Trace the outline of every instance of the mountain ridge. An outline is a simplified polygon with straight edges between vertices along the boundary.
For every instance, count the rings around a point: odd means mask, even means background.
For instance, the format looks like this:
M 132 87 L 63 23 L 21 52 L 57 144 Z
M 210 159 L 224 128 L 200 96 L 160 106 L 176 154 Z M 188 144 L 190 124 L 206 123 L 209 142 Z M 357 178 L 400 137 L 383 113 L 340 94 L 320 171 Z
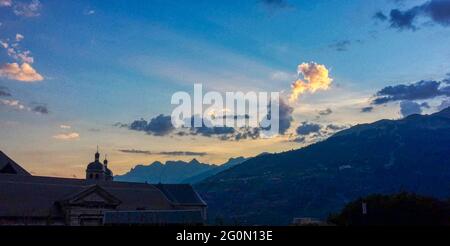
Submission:
M 209 216 L 212 221 L 216 219 L 231 223 L 250 225 L 257 224 L 287 225 L 296 217 L 314 217 L 325 218 L 331 213 L 337 212 L 348 202 L 359 197 L 373 193 L 387 194 L 402 191 L 406 191 L 443 198 L 450 196 L 450 107 L 440 112 L 430 115 L 414 115 L 398 120 L 381 120 L 373 123 L 358 125 L 342 131 L 321 142 L 296 150 L 256 157 L 208 178 L 195 186 L 209 206 Z
M 195 158 L 188 162 L 182 161 L 173 161 L 169 160 L 164 163 L 156 161 L 148 165 L 139 164 L 134 167 L 128 172 L 122 175 L 117 175 L 113 178 L 117 181 L 137 182 L 144 183 L 171 183 L 175 184 L 186 183 L 192 184 L 200 181 L 208 177 L 240 163 L 248 159 L 243 157 L 237 157 L 235 158 L 230 158 L 228 161 L 221 165 L 202 163 Z

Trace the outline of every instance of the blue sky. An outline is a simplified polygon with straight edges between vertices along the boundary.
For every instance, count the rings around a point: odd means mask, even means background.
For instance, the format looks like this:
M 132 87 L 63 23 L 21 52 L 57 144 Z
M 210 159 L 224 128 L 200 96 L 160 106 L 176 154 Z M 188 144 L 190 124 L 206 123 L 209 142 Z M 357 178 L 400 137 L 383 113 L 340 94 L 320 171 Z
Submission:
M 81 177 L 85 166 L 97 144 L 111 157 L 111 165 L 119 173 L 138 163 L 146 163 L 156 160 L 193 158 L 189 156 L 132 155 L 117 151 L 123 149 L 158 151 L 201 151 L 209 154 L 198 158 L 206 162 L 220 163 L 231 157 L 239 155 L 251 156 L 265 151 L 281 151 L 300 147 L 310 142 L 299 143 L 291 140 L 301 122 L 307 121 L 314 124 L 347 126 L 384 118 L 402 118 L 399 101 L 374 106 L 374 111 L 366 115 L 359 112 L 362 107 L 372 107 L 370 100 L 376 92 L 389 85 L 410 84 L 422 80 L 443 80 L 450 71 L 450 30 L 447 19 L 433 19 L 429 8 L 418 14 L 414 22 L 418 30 L 407 27 L 392 28 L 391 24 L 398 20 L 388 14 L 394 9 L 406 11 L 415 6 L 425 6 L 428 1 L 358 0 L 328 0 L 306 1 L 283 0 L 213 1 L 92 1 L 0 0 L 0 39 L 9 45 L 18 42 L 21 52 L 28 51 L 33 60 L 30 64 L 43 80 L 23 82 L 5 75 L 0 78 L 0 86 L 10 94 L 0 106 L 0 149 L 11 155 L 38 174 Z M 170 96 L 177 91 L 191 91 L 194 83 L 201 83 L 210 90 L 228 91 L 245 90 L 289 92 L 299 63 L 314 62 L 327 66 L 333 81 L 331 90 L 305 95 L 294 106 L 291 135 L 270 140 L 252 140 L 251 146 L 240 141 L 223 141 L 213 138 L 193 136 L 179 139 L 173 136 L 155 136 L 112 125 L 118 122 L 128 124 L 141 117 L 148 120 L 160 114 L 171 115 Z M 423 108 L 422 113 L 433 113 L 446 97 L 440 96 L 426 98 L 431 106 Z M 6 49 L 0 51 L 0 65 L 25 62 L 9 55 Z M 317 118 L 318 112 L 330 108 L 334 113 Z M 34 110 L 37 105 L 45 106 L 49 112 L 38 113 Z M 387 19 L 383 20 L 372 17 L 380 10 Z M 17 100 L 26 109 L 19 109 L 9 102 Z M 54 136 L 65 135 L 69 137 L 62 139 Z M 445 0 L 432 0 L 436 2 L 449 3 Z M 24 37 L 17 40 L 17 33 Z M 423 103 L 420 98 L 414 103 Z

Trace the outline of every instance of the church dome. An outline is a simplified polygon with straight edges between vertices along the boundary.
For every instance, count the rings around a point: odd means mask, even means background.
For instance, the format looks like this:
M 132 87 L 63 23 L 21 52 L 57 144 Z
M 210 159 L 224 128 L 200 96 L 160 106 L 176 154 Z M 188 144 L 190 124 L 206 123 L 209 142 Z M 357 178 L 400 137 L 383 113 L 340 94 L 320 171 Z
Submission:
M 87 170 L 90 171 L 103 171 L 103 164 L 101 163 L 97 160 L 93 162 L 92 161 L 89 165 L 88 163 Z
M 112 176 L 113 173 L 112 172 L 109 168 L 106 168 L 105 173 L 108 175 Z

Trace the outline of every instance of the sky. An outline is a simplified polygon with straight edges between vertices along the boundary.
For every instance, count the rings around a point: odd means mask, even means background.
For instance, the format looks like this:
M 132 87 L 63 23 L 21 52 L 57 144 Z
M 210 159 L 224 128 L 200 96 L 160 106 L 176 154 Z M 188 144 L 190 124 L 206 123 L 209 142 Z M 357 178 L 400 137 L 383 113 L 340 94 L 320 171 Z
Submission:
M 251 157 L 263 152 L 280 152 L 302 147 L 327 138 L 335 132 L 354 125 L 384 119 L 399 119 L 414 113 L 430 114 L 450 105 L 450 0 L 324 0 L 308 1 L 304 0 L 188 1 L 145 0 L 122 1 L 0 0 L 0 149 L 34 174 L 82 178 L 87 164 L 92 161 L 97 144 L 103 159 L 107 153 L 110 167 L 115 174 L 122 174 L 137 164 L 148 164 L 154 161 L 197 159 L 205 163 L 222 164 L 232 157 L 242 156 Z M 192 129 L 180 132 L 168 125 L 172 109 L 171 98 L 176 91 L 192 92 L 194 83 L 201 83 L 206 91 L 257 91 L 280 92 L 284 101 L 280 118 L 284 127 L 279 136 L 268 139 L 260 138 L 257 129 Z M 312 86 L 322 82 L 320 89 L 305 89 L 294 99 L 290 98 L 296 86 Z

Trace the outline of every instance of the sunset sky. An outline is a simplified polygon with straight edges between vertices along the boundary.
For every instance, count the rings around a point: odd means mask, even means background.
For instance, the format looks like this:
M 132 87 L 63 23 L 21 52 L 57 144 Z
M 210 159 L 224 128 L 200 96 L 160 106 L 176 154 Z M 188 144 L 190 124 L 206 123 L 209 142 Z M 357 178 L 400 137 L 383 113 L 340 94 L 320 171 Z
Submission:
M 450 104 L 450 0 L 348 0 L 256 0 L 198 1 L 136 0 L 93 1 L 43 0 L 0 0 L 0 149 L 36 175 L 83 177 L 86 165 L 92 160 L 97 144 L 102 155 L 107 154 L 114 174 L 122 174 L 138 163 L 148 164 L 156 160 L 189 160 L 194 158 L 207 163 L 221 164 L 231 157 L 256 155 L 263 152 L 278 152 L 298 148 L 327 137 L 334 132 L 359 123 L 366 123 L 382 119 L 398 119 L 413 113 L 432 113 Z M 240 138 L 216 132 L 195 131 L 182 134 L 164 125 L 174 106 L 170 102 L 172 94 L 178 91 L 192 92 L 194 83 L 202 83 L 206 91 L 279 91 L 286 102 L 284 116 L 288 128 L 280 136 L 269 139 L 254 137 Z M 323 67 L 328 73 L 330 86 L 316 91 L 305 91 L 297 100 L 289 101 L 292 84 L 298 79 L 306 83 L 313 83 L 303 73 L 297 74 L 300 63 Z M 142 117 L 148 122 L 143 128 L 136 127 Z

